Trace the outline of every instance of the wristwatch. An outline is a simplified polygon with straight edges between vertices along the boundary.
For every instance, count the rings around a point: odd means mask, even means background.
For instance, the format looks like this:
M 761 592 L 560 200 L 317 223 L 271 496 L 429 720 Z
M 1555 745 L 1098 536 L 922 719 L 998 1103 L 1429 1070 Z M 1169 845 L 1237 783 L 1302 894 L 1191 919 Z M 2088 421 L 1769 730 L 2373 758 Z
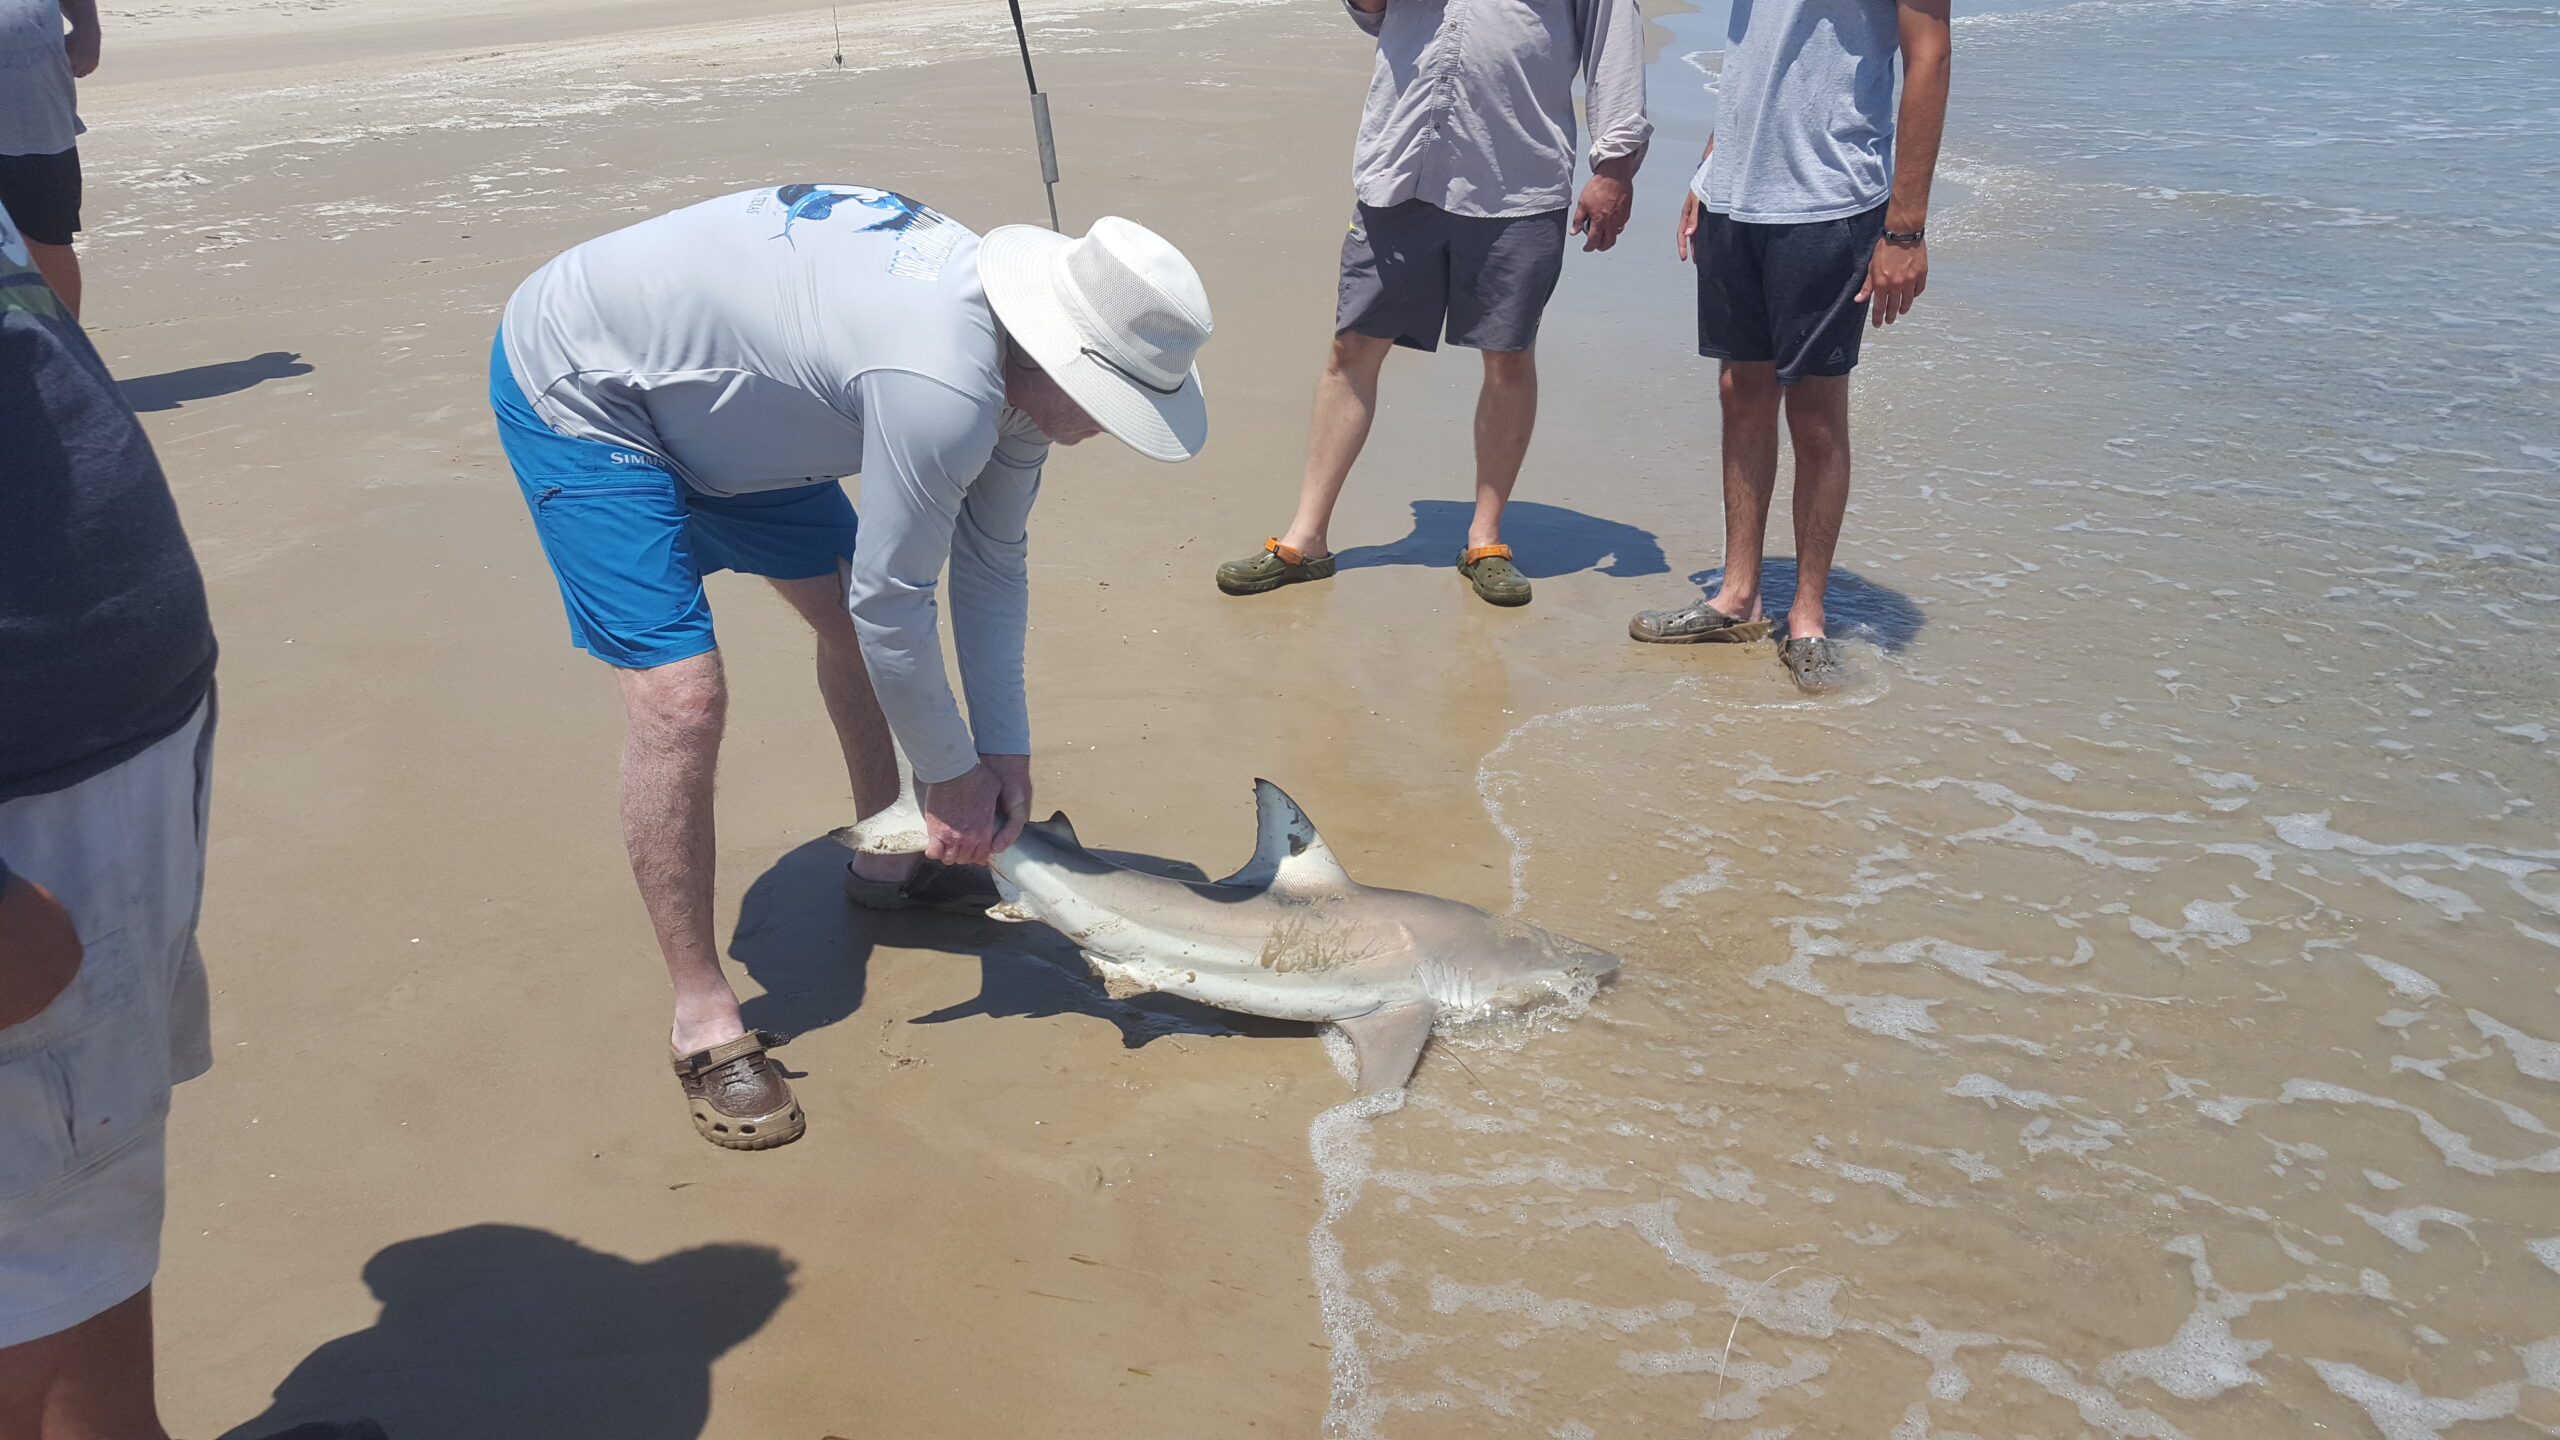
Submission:
M 1882 230 L 1882 240 L 1896 245 L 1911 246 L 1923 244 L 1925 239 L 1925 227 L 1907 232 L 1899 232 L 1888 229 Z

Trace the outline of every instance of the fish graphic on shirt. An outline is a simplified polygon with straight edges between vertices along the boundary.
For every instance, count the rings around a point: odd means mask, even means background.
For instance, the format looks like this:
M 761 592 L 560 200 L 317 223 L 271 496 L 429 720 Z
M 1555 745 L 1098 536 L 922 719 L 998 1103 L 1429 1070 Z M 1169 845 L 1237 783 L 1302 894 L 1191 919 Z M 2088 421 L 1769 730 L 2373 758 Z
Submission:
M 795 184 L 777 188 L 774 198 L 786 208 L 782 231 L 775 237 L 790 241 L 792 226 L 803 219 L 815 222 L 829 220 L 839 206 L 849 204 L 879 216 L 858 230 L 904 232 L 918 227 L 942 224 L 945 218 L 929 207 L 900 194 L 862 187 Z

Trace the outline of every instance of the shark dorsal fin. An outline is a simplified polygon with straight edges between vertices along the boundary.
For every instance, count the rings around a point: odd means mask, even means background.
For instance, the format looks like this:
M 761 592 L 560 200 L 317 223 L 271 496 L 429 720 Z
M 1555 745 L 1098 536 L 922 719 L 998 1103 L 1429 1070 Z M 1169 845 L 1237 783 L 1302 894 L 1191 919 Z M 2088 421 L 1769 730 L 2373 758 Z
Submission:
M 1350 892 L 1356 886 L 1302 810 L 1285 792 L 1268 780 L 1256 779 L 1258 834 L 1256 851 L 1246 865 L 1220 883 L 1227 886 L 1269 890 L 1294 897 Z
M 1081 842 L 1063 810 L 1054 812 L 1047 820 L 1028 822 L 1024 827 L 1025 832 L 1037 834 L 1054 842 L 1081 848 Z

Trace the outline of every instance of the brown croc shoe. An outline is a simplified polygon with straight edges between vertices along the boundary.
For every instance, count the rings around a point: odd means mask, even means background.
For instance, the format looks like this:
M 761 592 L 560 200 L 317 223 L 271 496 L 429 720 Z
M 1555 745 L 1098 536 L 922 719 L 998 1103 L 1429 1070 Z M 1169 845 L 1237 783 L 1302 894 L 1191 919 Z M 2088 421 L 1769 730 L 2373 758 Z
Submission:
M 764 1053 L 785 1043 L 785 1037 L 757 1029 L 725 1043 L 672 1059 L 698 1133 L 715 1145 L 734 1150 L 763 1150 L 789 1144 L 804 1134 L 805 1118 L 786 1081 Z

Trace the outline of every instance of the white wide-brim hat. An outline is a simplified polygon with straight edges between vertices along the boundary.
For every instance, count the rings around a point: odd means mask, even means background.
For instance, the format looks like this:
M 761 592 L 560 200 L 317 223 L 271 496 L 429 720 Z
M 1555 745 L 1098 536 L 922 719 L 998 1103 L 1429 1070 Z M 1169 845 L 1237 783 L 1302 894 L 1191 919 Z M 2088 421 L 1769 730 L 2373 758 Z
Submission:
M 1103 217 L 1080 239 L 1030 225 L 1002 225 L 982 237 L 978 261 L 981 283 L 995 315 L 1012 337 L 1099 425 L 1140 453 L 1161 461 L 1188 460 L 1204 446 L 1208 415 L 1195 357 L 1213 330 L 1210 306 L 1196 271 L 1176 248 L 1152 231 L 1121 217 Z

